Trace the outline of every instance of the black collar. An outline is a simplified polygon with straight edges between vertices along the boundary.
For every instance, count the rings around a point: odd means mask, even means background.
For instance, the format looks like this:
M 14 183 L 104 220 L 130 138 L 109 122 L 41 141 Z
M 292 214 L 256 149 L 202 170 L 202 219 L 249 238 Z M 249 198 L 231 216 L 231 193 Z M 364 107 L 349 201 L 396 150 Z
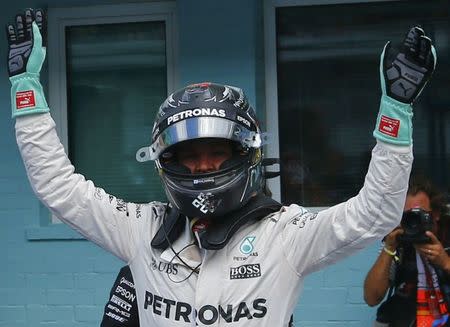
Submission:
M 222 249 L 229 241 L 236 231 L 246 223 L 260 220 L 269 214 L 280 210 L 281 204 L 267 196 L 260 194 L 253 198 L 243 207 L 229 214 L 225 217 L 218 217 L 214 219 L 214 223 L 204 230 L 199 232 L 200 245 L 203 249 L 214 250 Z M 184 229 L 186 217 L 174 208 L 168 207 L 164 221 L 160 228 L 152 240 L 151 244 L 153 248 L 164 250 L 171 244 L 178 239 Z

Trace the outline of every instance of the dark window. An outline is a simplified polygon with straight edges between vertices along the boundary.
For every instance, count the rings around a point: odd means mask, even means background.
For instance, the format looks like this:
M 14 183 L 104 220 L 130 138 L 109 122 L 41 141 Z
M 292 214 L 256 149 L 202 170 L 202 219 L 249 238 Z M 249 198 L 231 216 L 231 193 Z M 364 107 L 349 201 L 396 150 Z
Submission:
M 135 158 L 136 151 L 142 146 L 149 145 L 155 113 L 167 94 L 167 79 L 165 22 L 149 22 L 72 26 L 66 28 L 67 73 L 69 156 L 77 171 L 93 181 L 108 192 L 126 200 L 136 202 L 147 202 L 151 200 L 164 200 L 164 194 L 152 162 L 138 163 Z
M 381 93 L 379 78 L 379 58 L 384 45 L 388 40 L 401 41 L 410 27 L 419 24 L 434 41 L 438 54 L 437 68 L 431 81 L 414 107 L 413 131 L 415 160 L 412 170 L 427 174 L 439 185 L 448 191 L 450 175 L 450 46 L 449 7 L 447 1 L 402 1 L 372 3 L 283 7 L 276 9 L 279 130 L 280 138 L 280 154 L 282 161 L 281 198 L 284 203 L 299 203 L 306 206 L 327 206 L 343 201 L 356 194 L 363 183 L 370 156 L 370 151 L 375 143 L 372 133 L 375 123 Z

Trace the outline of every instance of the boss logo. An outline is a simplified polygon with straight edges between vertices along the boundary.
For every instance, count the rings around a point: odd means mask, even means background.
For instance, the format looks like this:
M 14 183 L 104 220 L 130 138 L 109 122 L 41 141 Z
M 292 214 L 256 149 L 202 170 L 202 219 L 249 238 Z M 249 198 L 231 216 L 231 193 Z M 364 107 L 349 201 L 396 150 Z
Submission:
M 178 273 L 178 268 L 177 264 L 161 262 L 157 262 L 154 258 L 152 258 L 151 267 L 154 271 L 155 270 L 166 273 L 166 274 L 177 275 Z
M 230 270 L 230 278 L 231 280 L 236 279 L 243 279 L 259 277 L 261 276 L 261 269 L 259 264 L 248 264 L 246 265 L 242 265 L 238 267 L 231 267 Z

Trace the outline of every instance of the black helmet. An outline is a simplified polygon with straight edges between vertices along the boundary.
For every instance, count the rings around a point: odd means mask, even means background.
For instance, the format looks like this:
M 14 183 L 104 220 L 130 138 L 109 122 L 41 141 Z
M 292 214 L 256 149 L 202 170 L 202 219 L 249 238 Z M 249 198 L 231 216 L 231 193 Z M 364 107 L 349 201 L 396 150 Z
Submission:
M 171 94 L 160 107 L 156 117 L 152 133 L 151 146 L 139 149 L 136 155 L 138 161 L 154 160 L 170 203 L 181 212 L 189 217 L 217 217 L 222 216 L 245 205 L 251 197 L 262 191 L 264 181 L 261 163 L 263 138 L 254 110 L 249 104 L 247 98 L 241 89 L 230 86 L 211 83 L 201 83 L 188 86 Z M 222 164 L 218 171 L 194 174 L 186 167 L 171 159 L 177 150 L 177 145 L 186 141 L 205 138 L 226 139 L 232 142 L 234 148 L 233 157 Z

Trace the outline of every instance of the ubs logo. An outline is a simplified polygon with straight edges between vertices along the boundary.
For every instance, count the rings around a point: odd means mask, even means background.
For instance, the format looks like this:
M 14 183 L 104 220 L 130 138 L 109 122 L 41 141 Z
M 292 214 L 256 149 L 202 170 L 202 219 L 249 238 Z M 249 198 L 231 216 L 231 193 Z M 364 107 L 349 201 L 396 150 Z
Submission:
M 178 273 L 178 265 L 176 264 L 163 262 L 159 262 L 152 258 L 151 267 L 152 270 L 156 270 L 162 272 L 173 275 L 177 275 Z

